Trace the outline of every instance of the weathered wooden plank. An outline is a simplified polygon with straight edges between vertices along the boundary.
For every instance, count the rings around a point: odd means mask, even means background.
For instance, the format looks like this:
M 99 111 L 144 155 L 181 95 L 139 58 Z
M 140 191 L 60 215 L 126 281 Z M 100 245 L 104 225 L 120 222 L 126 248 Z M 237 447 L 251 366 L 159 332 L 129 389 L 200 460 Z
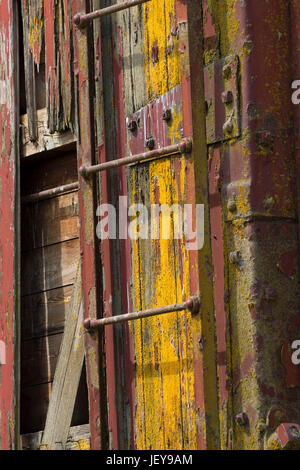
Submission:
M 193 351 L 192 330 L 190 313 L 170 315 L 166 318 L 150 318 L 130 326 L 134 336 L 136 365 L 135 396 L 136 409 L 135 416 L 135 444 L 138 449 L 192 449 L 197 447 Z M 138 240 L 132 242 L 132 300 L 135 310 L 160 306 L 175 302 L 180 302 L 191 294 L 190 257 L 182 240 L 172 240 L 175 226 L 171 226 L 171 240 Z M 144 42 L 146 77 L 145 93 L 149 102 L 181 83 L 179 45 L 178 12 L 174 0 L 154 0 L 144 6 Z M 184 159 L 171 161 L 166 159 L 159 162 L 154 162 L 128 173 L 129 205 L 138 202 L 145 204 L 149 210 L 151 204 L 183 204 L 188 200 L 189 189 L 186 178 L 187 166 Z M 178 137 L 183 119 L 182 110 L 178 110 L 166 128 L 167 135 L 172 141 Z M 156 126 L 164 126 L 164 122 L 154 122 L 150 104 L 147 119 L 147 131 L 150 137 Z M 157 136 L 162 133 L 156 130 Z
M 75 426 L 70 428 L 68 438 L 65 446 L 66 450 L 89 450 L 90 448 L 90 428 L 88 423 L 87 425 Z
M 21 4 L 23 24 L 23 33 L 24 55 L 25 80 L 26 100 L 26 104 L 28 120 L 28 133 L 30 141 L 36 141 L 38 133 L 37 132 L 37 120 L 36 93 L 35 70 L 35 65 L 33 56 L 33 52 L 30 47 L 29 41 L 30 31 L 30 13 L 29 9 L 31 4 L 23 0 Z
M 48 154 L 42 158 L 39 157 L 35 158 L 34 157 L 23 160 L 22 173 L 22 194 L 23 196 L 70 183 L 76 182 L 78 178 L 76 157 L 76 153 L 73 151 L 59 152 Z
M 79 233 L 78 220 L 78 198 L 77 191 L 67 194 L 39 202 L 23 206 L 22 215 L 22 251 L 26 251 L 31 249 L 43 247 L 60 242 L 69 240 L 78 237 Z
M 36 385 L 42 383 L 47 383 L 53 380 L 63 334 L 58 334 L 52 335 L 21 342 L 21 380 L 22 386 Z
M 21 434 L 33 433 L 44 430 L 52 385 L 52 382 L 45 384 L 40 384 L 33 386 L 23 387 L 21 395 Z M 85 367 L 83 367 L 75 403 L 71 426 L 74 426 L 88 423 L 88 400 L 86 380 Z
M 74 88 L 73 60 L 72 21 L 72 1 L 68 0 L 50 0 L 45 2 L 44 13 L 46 19 L 45 24 L 46 66 L 47 101 L 48 121 L 48 125 L 50 132 L 61 131 L 69 128 L 73 129 L 74 125 L 74 103 L 75 99 Z
M 145 32 L 144 25 L 144 8 L 142 4 L 141 6 L 131 8 L 117 14 L 115 23 L 114 36 L 121 42 L 124 79 L 124 111 L 126 117 L 146 105 L 147 100 L 146 92 L 145 58 L 144 51 Z M 121 0 L 117 1 L 121 4 Z
M 83 309 L 81 287 L 81 271 L 80 266 L 78 268 L 71 300 L 68 307 L 66 318 L 65 328 L 52 388 L 46 422 L 41 445 L 45 445 L 47 449 L 58 450 L 61 446 L 65 447 L 71 423 L 78 386 L 84 358 L 84 350 Z
M 70 428 L 68 437 L 67 441 L 65 445 L 65 450 L 89 450 L 90 444 L 90 435 L 89 424 L 85 424 L 87 425 L 74 426 Z M 38 450 L 40 446 L 43 433 L 42 431 L 30 434 L 25 434 L 21 436 L 21 450 Z
M 22 281 L 22 296 L 42 292 L 47 290 L 65 286 L 73 283 L 76 271 L 76 261 L 79 255 L 79 239 L 72 240 L 25 252 L 22 258 L 22 270 L 23 274 Z
M 29 295 L 22 298 L 21 328 L 22 332 L 22 338 L 24 341 L 38 337 L 62 333 L 64 328 L 66 310 L 70 301 L 73 287 L 69 285 L 64 287 L 55 289 L 37 294 Z
M 63 132 L 58 132 L 50 133 L 48 126 L 48 117 L 47 108 L 37 109 L 37 138 L 33 143 L 30 139 L 29 132 L 28 114 L 21 116 L 22 140 L 22 150 L 21 154 L 23 158 L 32 156 L 41 152 L 52 150 L 76 142 L 76 136 L 72 131 L 66 130 Z

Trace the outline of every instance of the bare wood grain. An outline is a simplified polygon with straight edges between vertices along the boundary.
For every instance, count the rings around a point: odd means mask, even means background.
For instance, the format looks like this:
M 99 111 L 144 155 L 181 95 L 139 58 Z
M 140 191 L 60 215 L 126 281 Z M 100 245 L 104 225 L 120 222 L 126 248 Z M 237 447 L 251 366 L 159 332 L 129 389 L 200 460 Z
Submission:
M 79 237 L 78 218 L 78 198 L 77 191 L 64 195 L 46 200 L 33 204 L 29 204 L 23 207 L 22 216 L 22 251 L 38 248 Z
M 49 449 L 58 449 L 65 445 L 69 433 L 78 386 L 84 358 L 84 351 L 83 310 L 81 286 L 81 271 L 79 263 L 71 301 L 67 313 L 64 335 L 60 350 L 59 357 L 55 373 L 46 422 L 41 445 L 46 444 Z
M 64 287 L 55 289 L 48 291 L 23 297 L 22 302 L 21 325 L 23 341 L 53 334 L 63 333 L 65 318 L 65 313 L 71 298 L 73 286 L 69 285 Z
M 72 240 L 29 251 L 23 254 L 22 267 L 23 276 L 22 277 L 22 296 L 32 294 L 73 284 L 75 275 L 78 257 L 79 257 L 79 239 Z

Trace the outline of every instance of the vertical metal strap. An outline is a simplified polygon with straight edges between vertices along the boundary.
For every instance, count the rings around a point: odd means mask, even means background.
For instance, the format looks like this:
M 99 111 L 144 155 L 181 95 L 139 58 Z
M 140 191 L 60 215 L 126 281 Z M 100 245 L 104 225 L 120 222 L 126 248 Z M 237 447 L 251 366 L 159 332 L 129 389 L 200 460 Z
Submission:
M 92 318 L 96 319 L 102 316 L 100 312 L 101 306 L 101 269 L 97 259 L 95 220 L 96 208 L 96 195 L 94 179 L 86 180 L 79 175 L 79 182 L 80 186 L 79 195 L 80 239 L 84 318 Z M 83 165 L 91 165 L 95 163 L 95 137 L 93 121 L 93 100 L 91 94 L 91 86 L 94 75 L 91 69 L 91 58 L 90 49 L 92 43 L 91 31 L 89 27 L 84 29 L 74 28 L 75 66 L 76 83 L 77 91 L 78 134 L 77 155 L 79 168 Z M 103 339 L 96 335 L 86 335 L 85 342 L 89 404 L 90 429 L 91 437 L 91 448 L 95 450 L 106 449 L 108 445 L 107 430 L 107 412 L 106 405 L 107 401 L 104 368 L 104 348 Z M 87 12 L 88 0 L 75 0 L 73 7 L 76 12 Z

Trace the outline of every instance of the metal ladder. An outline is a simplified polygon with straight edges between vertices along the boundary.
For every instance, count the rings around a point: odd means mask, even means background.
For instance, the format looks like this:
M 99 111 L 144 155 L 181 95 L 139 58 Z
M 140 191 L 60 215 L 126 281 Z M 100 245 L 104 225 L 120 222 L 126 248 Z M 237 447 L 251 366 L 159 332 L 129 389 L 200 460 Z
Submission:
M 75 0 L 77 14 L 74 17 L 75 31 L 74 35 L 75 55 L 75 64 L 78 93 L 78 138 L 77 153 L 79 173 L 79 202 L 82 275 L 82 284 L 84 311 L 84 326 L 87 332 L 85 336 L 85 344 L 90 407 L 90 424 L 92 449 L 103 449 L 107 440 L 105 425 L 106 408 L 104 371 L 105 367 L 105 352 L 110 354 L 110 361 L 114 361 L 113 336 L 113 329 L 103 327 L 115 324 L 168 313 L 188 310 L 194 314 L 199 312 L 200 304 L 199 297 L 193 297 L 182 303 L 115 316 L 110 304 L 105 303 L 105 309 L 101 319 L 101 281 L 97 262 L 99 258 L 97 248 L 95 219 L 97 203 L 96 185 L 94 175 L 100 173 L 104 180 L 102 196 L 107 199 L 107 185 L 105 181 L 105 172 L 111 169 L 161 158 L 183 155 L 192 152 L 192 137 L 184 137 L 180 143 L 163 148 L 148 150 L 141 154 L 122 157 L 112 161 L 106 161 L 105 146 L 101 156 L 102 163 L 96 162 L 93 123 L 93 100 L 91 94 L 91 86 L 93 74 L 90 68 L 90 52 L 89 41 L 91 37 L 91 32 L 88 27 L 92 21 L 131 7 L 145 3 L 152 0 L 132 0 L 117 4 L 92 12 L 87 12 L 88 0 Z M 107 251 L 104 258 L 104 272 L 108 275 L 104 282 L 111 282 L 110 277 L 111 270 L 108 244 L 103 249 Z M 115 383 L 108 383 L 108 388 L 113 387 Z M 114 435 L 116 444 L 119 436 Z M 109 381 L 115 381 L 110 375 Z M 109 413 L 116 413 L 111 408 Z M 115 415 L 112 420 L 117 420 Z

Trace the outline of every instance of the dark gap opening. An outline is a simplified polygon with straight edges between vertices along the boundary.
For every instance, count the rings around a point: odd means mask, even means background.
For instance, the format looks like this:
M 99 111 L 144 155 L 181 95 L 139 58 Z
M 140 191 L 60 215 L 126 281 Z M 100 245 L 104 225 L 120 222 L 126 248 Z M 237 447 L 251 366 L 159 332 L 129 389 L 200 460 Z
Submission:
M 21 210 L 21 385 L 21 434 L 29 434 L 44 430 L 52 384 L 64 330 L 64 323 L 67 305 L 72 293 L 79 253 L 78 200 L 76 191 L 31 204 L 23 204 Z M 78 177 L 77 169 L 76 144 L 67 147 L 21 159 L 21 197 L 77 181 Z M 77 426 L 89 423 L 87 383 L 84 364 L 79 386 L 71 426 Z

